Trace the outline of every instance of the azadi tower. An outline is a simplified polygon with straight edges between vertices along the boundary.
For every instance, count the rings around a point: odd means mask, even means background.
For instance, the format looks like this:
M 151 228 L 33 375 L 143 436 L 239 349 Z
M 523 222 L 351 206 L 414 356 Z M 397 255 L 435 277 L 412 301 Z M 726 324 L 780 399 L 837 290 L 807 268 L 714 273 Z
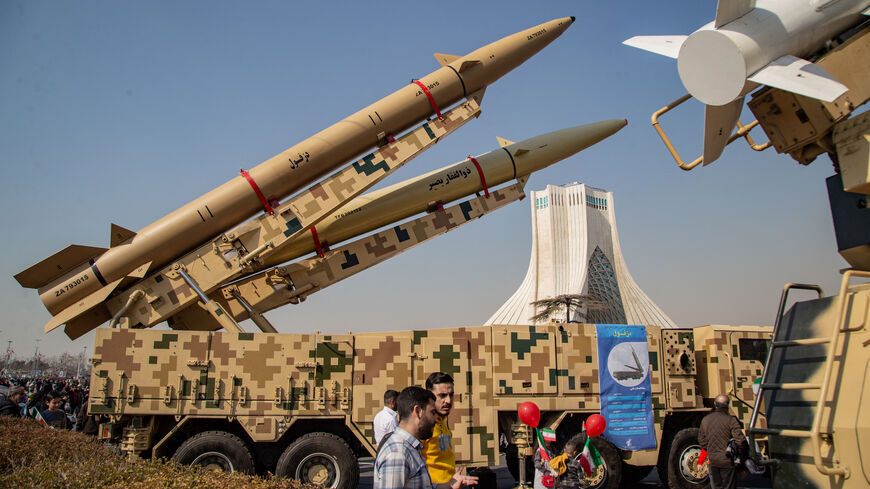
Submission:
M 599 306 L 595 308 L 583 306 L 570 310 L 569 321 L 605 324 L 633 324 L 656 325 L 665 328 L 676 328 L 675 324 L 640 288 L 631 277 L 621 251 L 617 232 L 612 192 L 589 187 L 584 184 L 573 183 L 561 186 L 548 185 L 545 191 L 531 191 L 532 219 L 532 244 L 530 264 L 525 278 L 515 293 L 487 320 L 486 324 L 533 324 L 532 317 L 537 313 L 531 303 L 543 299 L 566 295 L 585 294 L 598 300 Z M 565 321 L 564 309 L 550 316 L 551 321 Z

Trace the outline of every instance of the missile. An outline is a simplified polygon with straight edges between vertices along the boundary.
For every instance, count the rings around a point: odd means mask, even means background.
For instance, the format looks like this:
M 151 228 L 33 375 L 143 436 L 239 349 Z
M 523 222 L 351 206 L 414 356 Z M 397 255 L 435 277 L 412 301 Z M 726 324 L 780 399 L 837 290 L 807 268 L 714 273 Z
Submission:
M 562 34 L 574 21 L 573 16 L 550 21 L 508 36 L 463 56 L 434 54 L 442 67 L 290 148 L 136 232 L 112 224 L 110 249 L 72 245 L 14 276 L 22 286 L 38 289 L 42 302 L 53 316 L 71 307 L 84 311 L 102 302 L 118 288 L 142 278 L 148 273 L 264 209 L 268 211 L 274 203 L 290 195 L 366 151 L 389 140 L 418 123 L 465 98 L 481 100 L 486 87 L 524 62 Z
M 862 22 L 870 12 L 870 0 L 845 0 L 823 1 L 791 0 L 719 0 L 715 19 L 688 36 L 635 36 L 623 42 L 628 45 L 677 59 L 679 76 L 688 93 L 706 105 L 703 159 L 703 165 L 710 164 L 720 156 L 738 120 L 746 94 L 762 84 L 831 103 L 848 89 L 822 68 L 802 58 L 819 50 L 829 41 Z
M 499 137 L 500 148 L 430 172 L 420 176 L 359 196 L 316 225 L 316 233 L 303 235 L 291 241 L 264 261 L 264 268 L 281 264 L 312 252 L 323 243 L 332 245 L 420 213 L 433 210 L 450 202 L 476 193 L 487 192 L 489 188 L 539 171 L 611 136 L 627 124 L 626 119 L 614 119 L 569 128 L 514 142 Z M 316 236 L 320 243 L 315 244 L 311 236 Z

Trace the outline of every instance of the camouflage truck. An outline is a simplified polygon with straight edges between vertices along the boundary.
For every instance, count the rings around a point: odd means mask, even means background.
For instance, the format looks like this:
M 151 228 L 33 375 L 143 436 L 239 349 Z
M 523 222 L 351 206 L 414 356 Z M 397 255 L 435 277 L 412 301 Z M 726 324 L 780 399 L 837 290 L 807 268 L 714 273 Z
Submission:
M 517 405 L 531 399 L 542 409 L 541 425 L 555 429 L 562 441 L 579 432 L 584 418 L 601 410 L 595 325 L 570 323 L 529 326 L 487 326 L 338 335 L 180 331 L 101 328 L 97 330 L 88 412 L 102 416 L 99 438 L 116 442 L 130 456 L 171 458 L 181 463 L 254 473 L 269 472 L 330 487 L 356 488 L 359 478 L 358 458 L 375 455 L 372 423 L 386 389 L 423 384 L 430 372 L 445 371 L 455 378 L 455 405 L 450 417 L 458 463 L 473 466 L 497 466 L 500 452 L 506 452 L 508 465 L 517 473 L 518 456 L 529 455 L 517 417 Z M 711 326 L 688 329 L 647 328 L 649 363 L 657 449 L 637 451 L 618 450 L 603 437 L 596 442 L 605 462 L 589 481 L 593 487 L 617 487 L 645 477 L 655 465 L 673 487 L 697 487 L 705 482 L 706 468 L 697 466 L 697 427 L 716 393 L 730 393 L 737 415 L 748 422 L 752 409 L 754 380 L 761 376 L 770 335 L 770 327 Z

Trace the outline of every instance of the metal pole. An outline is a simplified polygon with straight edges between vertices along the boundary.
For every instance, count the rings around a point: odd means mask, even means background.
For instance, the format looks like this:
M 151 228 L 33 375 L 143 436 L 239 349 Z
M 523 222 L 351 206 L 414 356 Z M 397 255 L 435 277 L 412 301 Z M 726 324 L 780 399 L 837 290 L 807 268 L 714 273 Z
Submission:
M 36 347 L 34 355 L 33 368 L 33 375 L 36 376 L 38 375 L 38 345 L 41 340 L 36 338 L 35 343 L 36 341 Z
M 76 378 L 80 378 L 80 368 L 83 368 L 84 361 L 86 354 L 86 350 L 87 346 L 82 346 L 82 351 L 81 358 L 79 362 L 77 362 L 77 369 Z

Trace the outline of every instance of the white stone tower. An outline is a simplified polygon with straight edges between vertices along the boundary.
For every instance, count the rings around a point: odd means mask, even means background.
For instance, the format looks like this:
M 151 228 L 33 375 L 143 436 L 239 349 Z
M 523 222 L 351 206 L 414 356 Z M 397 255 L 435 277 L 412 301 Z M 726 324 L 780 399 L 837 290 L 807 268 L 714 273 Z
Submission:
M 604 303 L 606 307 L 588 311 L 584 307 L 570 311 L 571 322 L 657 325 L 663 328 L 676 328 L 674 322 L 643 292 L 630 275 L 621 251 L 617 232 L 612 192 L 573 183 L 561 186 L 548 185 L 545 191 L 531 191 L 532 219 L 532 244 L 530 264 L 525 278 L 516 292 L 487 320 L 486 324 L 532 324 L 531 318 L 536 313 L 531 303 L 541 299 L 571 294 L 588 294 Z M 564 312 L 550 319 L 564 322 Z

